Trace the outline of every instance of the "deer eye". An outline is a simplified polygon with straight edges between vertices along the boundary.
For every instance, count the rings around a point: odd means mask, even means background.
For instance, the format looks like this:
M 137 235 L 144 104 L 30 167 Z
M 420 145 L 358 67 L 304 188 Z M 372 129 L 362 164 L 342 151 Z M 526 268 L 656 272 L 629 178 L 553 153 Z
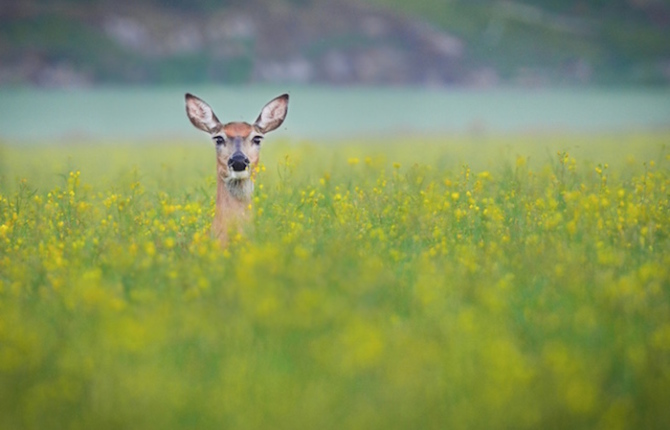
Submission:
M 216 145 L 223 145 L 225 142 L 224 138 L 221 136 L 216 136 L 212 139 L 215 141 Z
M 262 137 L 260 136 L 255 136 L 252 140 L 253 143 L 257 145 L 260 145 L 262 140 Z

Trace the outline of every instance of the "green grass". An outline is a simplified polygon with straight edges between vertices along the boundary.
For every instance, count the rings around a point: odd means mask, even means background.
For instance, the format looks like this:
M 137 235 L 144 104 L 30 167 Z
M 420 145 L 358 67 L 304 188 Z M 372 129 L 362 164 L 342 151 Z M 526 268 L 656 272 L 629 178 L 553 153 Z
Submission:
M 264 169 L 258 178 L 251 224 L 223 250 L 209 236 L 214 188 L 214 149 L 177 142 L 137 145 L 0 146 L 0 429 L 115 428 L 608 428 L 666 428 L 670 420 L 667 399 L 670 394 L 670 180 L 666 133 L 617 135 L 572 135 L 458 136 L 329 145 L 268 141 L 263 150 Z

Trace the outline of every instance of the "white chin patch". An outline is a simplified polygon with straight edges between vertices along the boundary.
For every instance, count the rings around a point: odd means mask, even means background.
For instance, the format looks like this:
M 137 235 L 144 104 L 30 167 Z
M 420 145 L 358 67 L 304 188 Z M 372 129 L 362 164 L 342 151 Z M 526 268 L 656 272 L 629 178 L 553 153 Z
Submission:
M 235 171 L 231 170 L 230 173 L 230 178 L 233 179 L 246 179 L 250 178 L 250 169 L 247 169 L 243 171 Z

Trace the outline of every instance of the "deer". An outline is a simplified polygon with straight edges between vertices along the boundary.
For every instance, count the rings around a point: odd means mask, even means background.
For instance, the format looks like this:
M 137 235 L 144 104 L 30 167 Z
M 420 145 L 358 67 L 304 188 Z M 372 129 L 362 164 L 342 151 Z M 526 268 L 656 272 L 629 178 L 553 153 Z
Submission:
M 209 134 L 215 145 L 217 169 L 217 188 L 215 213 L 212 225 L 212 234 L 223 246 L 227 245 L 230 232 L 241 227 L 247 222 L 251 209 L 251 204 L 261 145 L 264 135 L 280 127 L 287 115 L 289 98 L 288 94 L 280 95 L 266 104 L 253 124 L 245 122 L 235 122 L 221 123 L 210 106 L 206 102 L 192 94 L 186 92 L 185 97 L 187 117 L 196 128 Z

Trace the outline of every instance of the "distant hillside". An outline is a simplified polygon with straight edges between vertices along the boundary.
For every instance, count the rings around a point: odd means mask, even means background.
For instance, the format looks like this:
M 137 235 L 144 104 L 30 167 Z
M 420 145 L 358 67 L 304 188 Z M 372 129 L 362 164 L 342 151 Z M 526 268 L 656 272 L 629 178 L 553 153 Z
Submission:
M 492 86 L 499 85 L 668 84 L 670 80 L 670 9 L 664 0 L 567 1 L 543 0 L 530 3 L 487 0 L 417 0 L 410 2 L 398 0 L 152 0 L 141 2 L 126 0 L 6 0 L 0 3 L 0 85 L 76 86 L 103 83 L 140 83 L 155 84 L 219 82 L 226 83 L 280 82 L 301 84 L 442 85 Z
M 465 41 L 467 45 L 470 64 L 480 66 L 488 64 L 495 68 L 503 80 L 518 79 L 525 76 L 558 83 L 572 72 L 579 79 L 600 84 L 669 84 L 670 77 L 670 0 L 523 0 L 519 1 L 497 0 L 369 0 L 370 2 L 428 20 Z

